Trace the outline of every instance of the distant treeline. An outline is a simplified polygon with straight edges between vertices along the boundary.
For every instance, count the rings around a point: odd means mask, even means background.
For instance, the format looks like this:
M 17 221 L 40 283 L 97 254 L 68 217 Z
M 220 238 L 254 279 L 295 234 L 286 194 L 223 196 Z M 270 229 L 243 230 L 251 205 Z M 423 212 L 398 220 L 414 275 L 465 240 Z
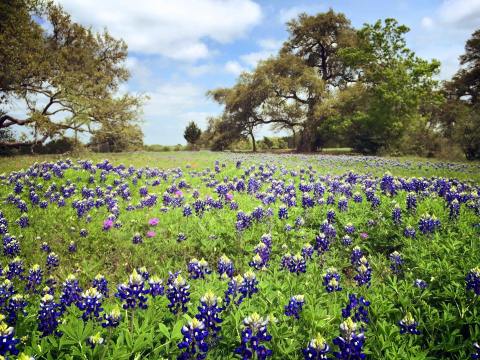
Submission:
M 423 156 L 461 156 L 470 159 L 480 158 L 480 106 L 479 102 L 480 78 L 480 30 L 475 31 L 465 45 L 465 54 L 460 57 L 461 68 L 450 81 L 441 82 L 436 80 L 440 67 L 439 61 L 422 59 L 406 46 L 405 34 L 410 30 L 393 19 L 388 19 L 354 29 L 346 15 L 330 11 L 313 15 L 302 14 L 286 24 L 289 36 L 276 56 L 259 63 L 253 71 L 242 73 L 233 87 L 210 90 L 209 96 L 225 108 L 221 115 L 209 119 L 208 126 L 197 143 L 215 150 L 224 150 L 236 145 L 241 140 L 248 139 L 254 152 L 257 147 L 255 132 L 261 126 L 270 125 L 273 130 L 291 131 L 295 149 L 302 152 L 309 152 L 332 146 L 352 147 L 356 152 L 367 154 L 413 154 Z

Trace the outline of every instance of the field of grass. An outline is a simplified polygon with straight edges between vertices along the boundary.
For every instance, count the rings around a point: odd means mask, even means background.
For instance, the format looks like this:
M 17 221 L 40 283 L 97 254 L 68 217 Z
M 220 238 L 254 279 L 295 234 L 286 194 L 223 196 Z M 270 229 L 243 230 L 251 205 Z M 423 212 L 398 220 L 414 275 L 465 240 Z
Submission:
M 361 359 L 364 353 L 368 359 L 469 359 L 475 352 L 480 330 L 480 164 L 340 155 L 250 154 L 198 152 L 141 152 L 121 154 L 91 154 L 82 159 L 48 156 L 25 156 L 0 159 L 0 235 L 3 239 L 2 274 L 0 281 L 0 355 L 14 359 L 17 351 L 37 359 L 265 359 Z

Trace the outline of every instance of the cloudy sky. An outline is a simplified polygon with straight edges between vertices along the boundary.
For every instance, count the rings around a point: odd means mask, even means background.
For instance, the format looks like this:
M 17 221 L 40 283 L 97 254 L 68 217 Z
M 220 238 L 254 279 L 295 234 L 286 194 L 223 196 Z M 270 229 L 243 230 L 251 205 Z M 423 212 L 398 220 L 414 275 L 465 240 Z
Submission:
M 313 14 L 331 9 L 345 13 L 355 27 L 391 16 L 412 29 L 408 36 L 408 44 L 419 56 L 438 59 L 442 62 L 441 79 L 448 79 L 458 68 L 458 56 L 463 53 L 465 42 L 476 28 L 480 27 L 480 0 L 351 0 L 321 1 L 299 0 L 294 1 L 278 0 L 267 1 L 251 0 L 58 0 L 76 21 L 99 30 L 107 28 L 112 35 L 123 38 L 129 46 L 129 56 L 127 64 L 133 75 L 125 88 L 129 91 L 147 94 L 150 98 L 143 111 L 145 142 L 149 144 L 173 144 L 184 143 L 183 130 L 188 121 L 194 120 L 204 129 L 207 116 L 218 114 L 222 109 L 205 96 L 206 91 L 216 87 L 232 85 L 241 71 L 252 69 L 258 61 L 275 53 L 286 38 L 285 22 L 302 12 Z

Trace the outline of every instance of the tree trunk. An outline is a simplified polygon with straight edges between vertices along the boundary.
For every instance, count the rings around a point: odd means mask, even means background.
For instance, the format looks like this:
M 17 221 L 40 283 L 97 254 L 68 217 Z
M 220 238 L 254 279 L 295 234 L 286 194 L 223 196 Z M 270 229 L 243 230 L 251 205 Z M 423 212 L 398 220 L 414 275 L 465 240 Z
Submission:
M 296 148 L 296 132 L 293 126 L 292 129 L 292 145 L 294 146 L 292 146 L 295 150 Z
M 250 134 L 249 132 L 252 142 L 253 152 L 256 152 L 257 151 L 256 147 L 256 143 L 255 138 L 253 132 L 254 131 L 250 131 Z

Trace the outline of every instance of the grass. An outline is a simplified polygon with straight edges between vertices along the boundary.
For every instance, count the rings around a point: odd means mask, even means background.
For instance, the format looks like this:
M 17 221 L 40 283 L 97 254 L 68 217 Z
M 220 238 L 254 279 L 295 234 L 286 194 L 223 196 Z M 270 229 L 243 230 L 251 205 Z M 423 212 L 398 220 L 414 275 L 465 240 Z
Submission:
M 250 271 L 255 248 L 265 232 L 273 236 L 269 267 L 255 271 L 259 291 L 238 305 L 231 305 L 223 311 L 220 337 L 212 341 L 208 359 L 234 359 L 234 349 L 240 344 L 243 318 L 256 312 L 271 319 L 267 328 L 273 339 L 265 344 L 273 353 L 274 359 L 299 359 L 311 338 L 320 332 L 334 351 L 339 350 L 331 341 L 337 336 L 348 294 L 356 293 L 370 301 L 364 352 L 373 359 L 467 359 L 473 351 L 473 342 L 480 338 L 478 298 L 465 289 L 465 275 L 479 263 L 479 201 L 480 167 L 478 163 L 451 163 L 409 158 L 389 158 L 322 155 L 210 153 L 190 152 L 99 154 L 84 155 L 95 164 L 103 164 L 93 172 L 73 158 L 58 177 L 51 165 L 28 168 L 34 163 L 63 162 L 59 156 L 25 156 L 1 159 L 0 172 L 5 174 L 0 184 L 0 196 L 4 201 L 0 209 L 8 223 L 8 230 L 20 243 L 19 255 L 26 270 L 39 263 L 47 276 L 46 257 L 40 246 L 44 241 L 59 256 L 60 266 L 50 273 L 57 283 L 55 300 L 59 301 L 63 283 L 69 274 L 75 274 L 82 289 L 88 288 L 96 274 L 102 273 L 110 283 L 110 296 L 102 301 L 106 312 L 122 304 L 114 295 L 117 283 L 124 282 L 132 271 L 142 267 L 166 281 L 170 272 L 181 270 L 191 288 L 187 313 L 171 314 L 166 296 L 149 298 L 147 310 L 123 310 L 120 326 L 110 331 L 92 320 L 85 323 L 80 319 L 81 311 L 73 304 L 62 316 L 61 337 L 50 335 L 42 338 L 36 329 L 40 294 L 24 293 L 25 281 L 14 276 L 12 281 L 18 293 L 28 295 L 27 315 L 19 314 L 15 327 L 16 338 L 25 337 L 18 349 L 38 359 L 169 359 L 179 355 L 180 329 L 196 315 L 200 299 L 209 289 L 222 299 L 229 283 L 215 273 L 218 260 L 224 254 L 234 261 L 236 275 Z M 330 239 L 330 250 L 307 261 L 305 273 L 295 274 L 279 267 L 285 253 L 300 253 L 307 243 L 314 245 L 329 211 L 334 211 L 336 236 Z M 372 270 L 371 286 L 358 286 L 355 280 L 357 266 L 349 261 L 354 245 L 361 248 Z M 260 187 L 249 192 L 228 189 L 239 209 L 234 209 L 218 195 L 217 185 L 232 183 L 235 187 L 243 176 L 248 191 L 249 179 Z M 203 279 L 188 279 L 187 265 L 194 258 L 204 258 L 214 272 Z M 300 188 L 309 184 L 323 188 L 323 204 L 302 208 L 303 192 Z M 264 216 L 241 231 L 237 229 L 238 211 L 252 215 L 260 205 L 265 213 L 271 208 L 274 216 Z M 305 305 L 299 320 L 285 316 L 284 309 L 292 295 L 305 295 Z M 334 266 L 341 277 L 342 291 L 328 293 L 322 284 L 325 271 Z M 398 323 L 409 311 L 418 322 L 422 335 L 400 335 Z M 28 206 L 29 226 L 22 228 L 15 222 L 22 214 L 11 195 L 17 182 L 22 189 L 18 195 Z M 431 234 L 421 234 L 418 227 L 420 219 L 427 213 L 439 218 L 442 227 Z M 401 182 L 416 185 L 417 210 L 406 210 L 407 191 L 401 188 Z M 381 190 L 381 180 L 386 172 L 393 174 L 398 192 L 391 195 Z M 395 276 L 390 269 L 389 255 L 397 250 L 404 260 L 402 271 Z M 288 208 L 289 219 L 279 219 L 278 211 L 292 189 L 297 204 Z M 356 204 L 349 195 L 347 211 L 340 211 L 341 188 L 347 194 L 358 192 L 364 200 Z M 140 207 L 142 186 L 158 196 L 156 205 Z M 99 202 L 80 218 L 72 205 L 74 201 L 87 201 Z M 449 200 L 453 195 L 463 199 L 457 219 L 450 218 Z M 73 185 L 76 191 L 69 197 L 64 194 L 66 206 L 60 207 L 55 193 Z M 86 344 L 88 337 L 98 332 L 106 341 L 92 350 Z M 207 203 L 205 212 L 195 213 L 194 188 Z M 349 245 L 344 245 L 345 226 L 351 223 L 356 229 Z M 45 210 L 31 203 L 31 190 L 48 203 Z M 401 225 L 392 221 L 392 210 L 396 202 L 402 210 Z M 103 231 L 104 222 L 116 209 L 115 227 Z M 370 190 L 381 201 L 377 208 L 365 200 Z M 415 239 L 405 237 L 403 231 L 409 225 L 418 231 Z M 13 258 L 6 255 L 1 259 L 5 277 Z M 413 285 L 417 278 L 429 283 L 424 291 Z M 131 238 L 138 233 L 143 237 L 143 244 L 133 244 Z M 190 205 L 193 215 L 184 217 L 185 204 Z M 275 191 L 277 200 L 269 204 L 266 197 Z M 157 217 L 160 225 L 148 226 L 148 220 Z M 182 181 L 188 186 L 181 188 L 183 195 L 174 195 Z M 68 251 L 70 242 L 76 243 L 77 252 Z M 185 241 L 178 242 L 179 233 L 187 236 Z M 88 236 L 80 237 L 80 229 L 87 230 Z M 147 231 L 155 231 L 154 237 L 146 238 Z M 163 203 L 165 194 L 174 200 Z M 8 300 L 0 308 L 4 314 Z M 313 190 L 307 189 L 311 197 L 315 197 Z

